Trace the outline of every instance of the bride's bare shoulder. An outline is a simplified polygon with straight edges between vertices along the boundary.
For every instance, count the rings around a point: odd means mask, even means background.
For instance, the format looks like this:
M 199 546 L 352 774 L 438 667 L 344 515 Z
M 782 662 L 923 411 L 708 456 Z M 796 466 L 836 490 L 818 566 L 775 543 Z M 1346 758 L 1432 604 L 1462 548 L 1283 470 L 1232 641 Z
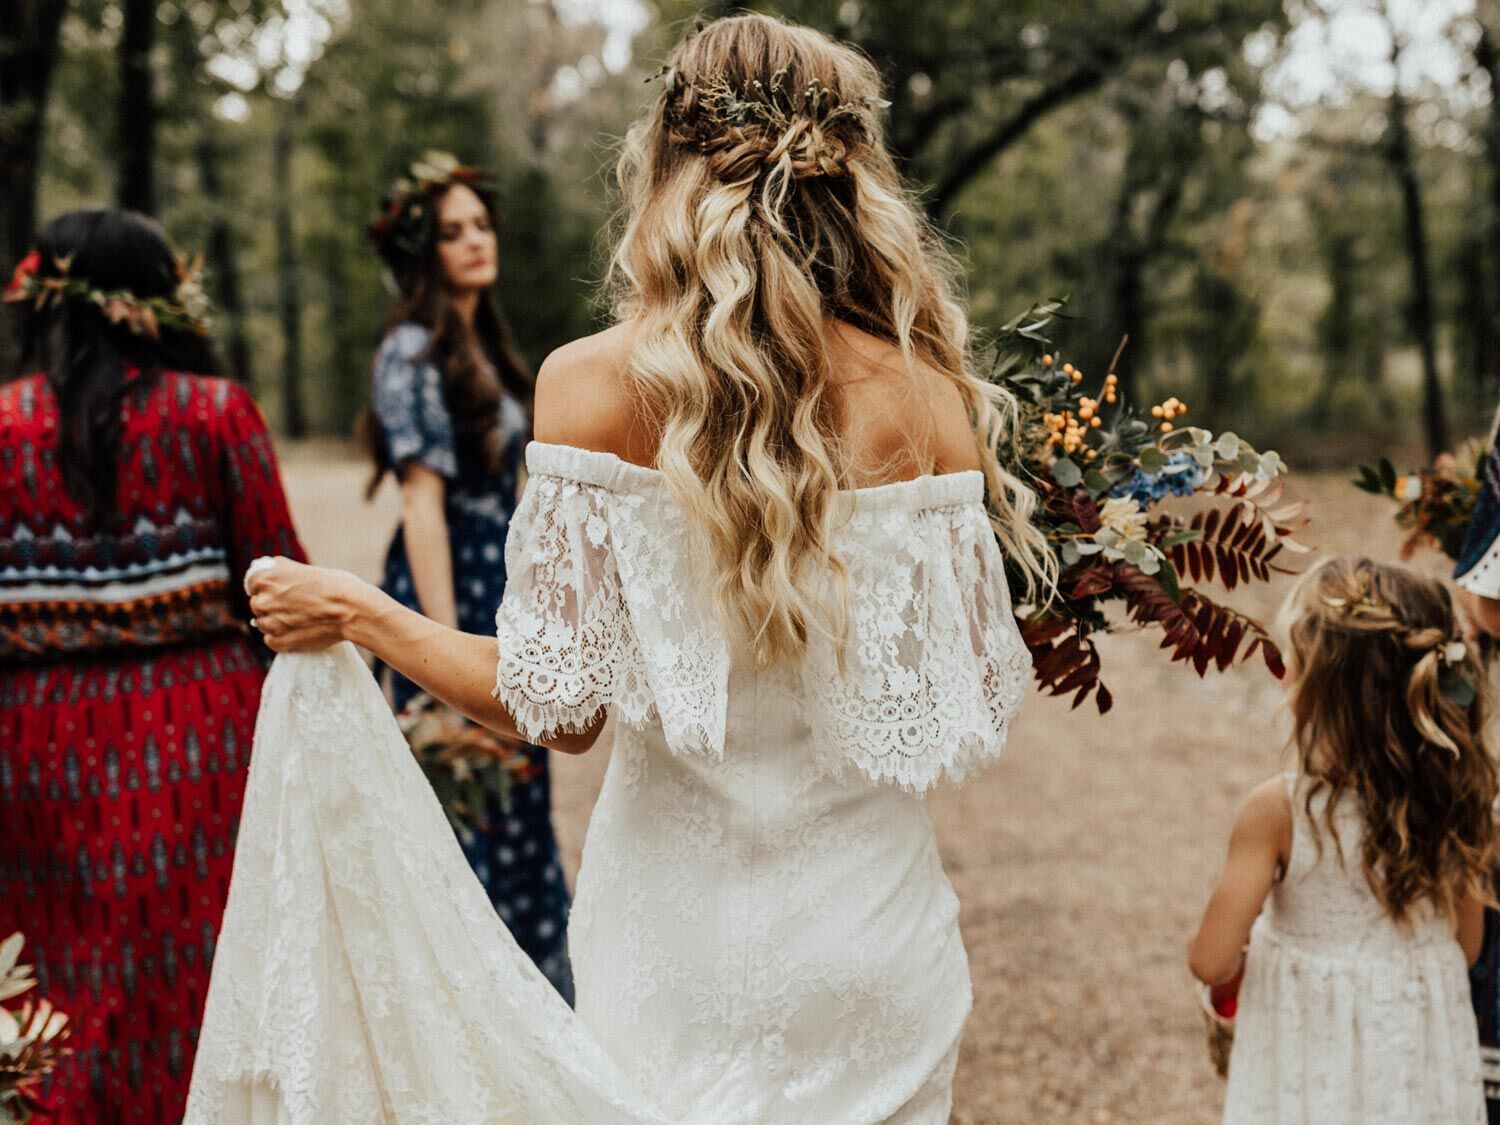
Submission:
M 536 440 L 612 453 L 626 460 L 643 460 L 637 404 L 629 392 L 626 370 L 636 335 L 636 326 L 628 321 L 563 345 L 546 357 L 537 374 L 533 426 Z
M 929 472 L 954 472 L 981 467 L 978 448 L 965 399 L 953 380 L 925 362 L 908 363 L 897 346 L 842 323 L 836 329 L 832 340 L 836 379 L 852 461 L 851 476 L 859 484 L 879 483 Z

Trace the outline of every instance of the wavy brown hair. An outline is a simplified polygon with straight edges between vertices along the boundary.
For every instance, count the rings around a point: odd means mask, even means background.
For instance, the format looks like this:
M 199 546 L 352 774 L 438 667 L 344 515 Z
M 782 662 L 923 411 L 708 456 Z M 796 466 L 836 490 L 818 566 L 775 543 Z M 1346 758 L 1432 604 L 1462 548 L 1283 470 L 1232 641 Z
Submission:
M 1282 612 L 1291 647 L 1289 703 L 1294 725 L 1293 743 L 1308 779 L 1307 812 L 1315 793 L 1327 790 L 1324 825 L 1337 841 L 1333 807 L 1345 797 L 1357 801 L 1366 825 L 1361 854 L 1364 875 L 1390 915 L 1401 921 L 1424 899 L 1451 916 L 1465 891 L 1488 894 L 1497 773 L 1483 736 L 1488 701 L 1483 668 L 1461 638 L 1449 592 L 1441 583 L 1400 567 L 1334 557 L 1301 578 Z
M 427 222 L 420 230 L 415 250 L 392 241 L 376 246 L 397 284 L 398 294 L 386 319 L 387 333 L 403 323 L 417 324 L 429 332 L 429 343 L 420 359 L 432 363 L 440 373 L 445 403 L 453 420 L 455 441 L 460 459 L 495 474 L 501 466 L 500 403 L 506 390 L 516 397 L 530 415 L 534 394 L 534 378 L 517 351 L 492 287 L 480 294 L 471 329 L 455 308 L 438 251 L 436 216 L 446 193 L 456 186 L 446 184 L 425 189 Z M 371 498 L 392 466 L 382 430 L 368 410 L 358 426 L 375 466 L 366 495 Z M 482 184 L 466 183 L 483 204 L 493 226 L 499 224 L 498 199 Z
M 1048 574 L 1045 545 L 1029 521 L 1035 494 L 1001 467 L 996 452 L 1013 445 L 1015 402 L 975 373 L 954 258 L 903 189 L 877 117 L 881 79 L 866 56 L 813 30 L 752 13 L 713 21 L 671 52 L 660 98 L 627 134 L 616 170 L 624 208 L 609 275 L 616 317 L 638 325 L 628 371 L 649 421 L 661 435 L 657 462 L 674 496 L 711 548 L 718 575 L 714 594 L 722 616 L 744 622 L 761 664 L 801 655 L 815 630 L 842 638 L 847 591 L 828 617 L 824 575 L 844 573 L 830 546 L 836 494 L 849 483 L 849 462 L 840 444 L 829 340 L 830 322 L 845 322 L 899 348 L 913 382 L 924 364 L 958 389 L 970 412 L 996 532 L 1027 579 Z

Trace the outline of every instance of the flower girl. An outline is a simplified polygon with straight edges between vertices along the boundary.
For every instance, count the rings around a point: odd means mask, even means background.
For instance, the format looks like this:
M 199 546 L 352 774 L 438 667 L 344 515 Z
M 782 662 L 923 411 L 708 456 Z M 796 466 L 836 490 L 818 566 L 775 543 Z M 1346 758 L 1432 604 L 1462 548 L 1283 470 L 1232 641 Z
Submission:
M 1190 968 L 1208 986 L 1222 985 L 1243 971 L 1224 1117 L 1225 1123 L 1351 1125 L 1484 1122 L 1476 1030 L 1464 967 L 1479 951 L 1497 775 L 1481 736 L 1486 701 L 1480 667 L 1462 641 L 1448 593 L 1440 584 L 1398 567 L 1334 558 L 1303 577 L 1284 610 L 1291 651 L 1289 699 L 1298 769 L 1253 791 L 1232 829 L 1227 864 L 1190 948 Z

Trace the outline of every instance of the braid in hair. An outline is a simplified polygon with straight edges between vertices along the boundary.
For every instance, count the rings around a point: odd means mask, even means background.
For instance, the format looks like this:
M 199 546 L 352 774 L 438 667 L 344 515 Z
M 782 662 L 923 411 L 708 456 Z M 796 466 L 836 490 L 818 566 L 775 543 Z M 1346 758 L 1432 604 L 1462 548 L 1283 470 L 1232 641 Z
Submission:
M 1365 876 L 1391 916 L 1401 921 L 1422 900 L 1451 915 L 1465 891 L 1487 889 L 1497 776 L 1483 737 L 1487 700 L 1482 669 L 1462 641 L 1446 587 L 1403 568 L 1384 566 L 1366 560 L 1330 559 L 1300 579 L 1283 612 L 1292 657 L 1289 701 L 1294 723 L 1293 743 L 1308 779 L 1307 812 L 1316 793 L 1328 790 L 1323 823 L 1337 842 L 1334 808 L 1347 795 L 1357 801 L 1366 822 L 1361 861 Z

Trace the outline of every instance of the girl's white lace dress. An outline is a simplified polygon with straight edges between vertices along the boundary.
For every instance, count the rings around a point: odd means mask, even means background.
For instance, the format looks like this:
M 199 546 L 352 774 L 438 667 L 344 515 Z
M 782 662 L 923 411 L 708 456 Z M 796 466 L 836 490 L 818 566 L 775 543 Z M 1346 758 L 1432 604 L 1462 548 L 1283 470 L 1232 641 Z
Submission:
M 1337 845 L 1323 826 L 1326 791 L 1314 795 L 1311 812 L 1322 832 L 1321 856 L 1309 825 L 1305 782 L 1287 776 L 1295 829 L 1288 869 L 1253 928 L 1240 998 L 1223 1121 L 1231 1125 L 1480 1125 L 1485 1117 L 1476 1024 L 1470 1003 L 1466 965 L 1451 922 L 1427 908 L 1404 927 L 1391 920 L 1363 877 L 1360 853 L 1365 824 L 1355 801 L 1346 796 L 1334 810 L 1340 841 Z
M 845 653 L 818 639 L 800 667 L 759 672 L 746 647 L 707 606 L 708 576 L 659 474 L 600 453 L 534 443 L 527 452 L 531 476 L 507 543 L 509 583 L 498 617 L 498 694 L 528 734 L 581 724 L 603 706 L 617 719 L 616 743 L 585 845 L 570 930 L 579 1009 L 569 1011 L 498 921 L 353 647 L 278 659 L 265 690 L 227 915 L 216 958 L 187 1117 L 193 1123 L 491 1122 L 504 1119 L 553 1125 L 665 1122 L 737 1125 L 947 1122 L 959 1038 L 971 1002 L 967 963 L 922 791 L 1000 753 L 1029 672 L 975 471 L 847 492 L 836 548 L 848 571 L 850 630 Z

